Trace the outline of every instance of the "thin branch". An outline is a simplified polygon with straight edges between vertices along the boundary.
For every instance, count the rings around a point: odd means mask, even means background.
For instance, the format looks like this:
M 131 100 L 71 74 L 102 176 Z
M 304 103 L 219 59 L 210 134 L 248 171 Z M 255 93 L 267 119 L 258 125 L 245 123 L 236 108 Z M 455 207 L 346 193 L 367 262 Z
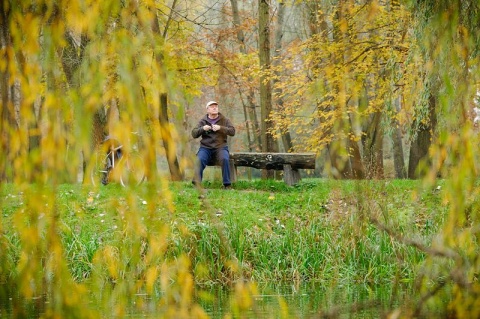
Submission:
M 386 45 L 382 46 L 371 46 L 362 51 L 362 52 L 355 57 L 349 61 L 344 63 L 344 66 L 349 64 L 352 63 L 358 59 L 362 56 L 369 51 L 373 49 L 380 48 L 380 49 L 388 46 Z
M 376 218 L 370 216 L 370 222 L 376 226 L 379 229 L 385 232 L 390 236 L 402 243 L 407 245 L 412 246 L 429 255 L 432 256 L 447 258 L 459 260 L 460 256 L 455 251 L 448 249 L 441 250 L 429 247 L 413 239 L 407 238 L 396 233 L 383 224 L 379 222 Z
M 202 67 L 187 68 L 183 68 L 177 69 L 175 70 L 179 72 L 184 72 L 198 70 L 207 69 L 213 67 L 211 66 L 202 66 Z
M 420 299 L 417 303 L 415 309 L 413 317 L 418 318 L 419 317 L 424 304 L 431 298 L 435 296 L 445 285 L 447 281 L 442 281 L 437 283 L 435 287 L 431 290 L 422 295 Z
M 166 22 L 164 30 L 162 35 L 163 39 L 166 39 L 166 35 L 168 31 L 170 23 L 171 23 L 173 15 L 177 1 L 178 0 L 173 0 L 172 6 Z

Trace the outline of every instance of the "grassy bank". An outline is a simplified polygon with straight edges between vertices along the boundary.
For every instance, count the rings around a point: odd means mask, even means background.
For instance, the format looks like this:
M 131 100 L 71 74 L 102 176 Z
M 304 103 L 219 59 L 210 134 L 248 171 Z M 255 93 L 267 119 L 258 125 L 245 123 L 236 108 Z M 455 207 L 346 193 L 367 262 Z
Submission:
M 209 305 L 215 298 L 208 292 L 211 287 L 225 287 L 232 295 L 228 309 L 234 318 L 252 310 L 258 285 L 277 284 L 300 285 L 313 282 L 323 287 L 349 286 L 357 284 L 373 287 L 385 286 L 394 289 L 395 283 L 411 283 L 419 278 L 420 266 L 429 260 L 419 246 L 432 242 L 446 217 L 447 209 L 442 199 L 442 184 L 429 189 L 421 188 L 418 181 L 404 180 L 380 181 L 335 181 L 319 179 L 305 179 L 298 185 L 290 188 L 280 181 L 239 181 L 231 191 L 221 190 L 221 184 L 207 183 L 201 190 L 186 182 L 161 185 L 144 184 L 133 191 L 114 184 L 95 188 L 87 185 L 61 185 L 53 189 L 48 187 L 3 185 L 1 199 L 2 211 L 0 227 L 0 312 L 28 317 L 29 309 L 46 316 L 66 315 L 70 318 L 95 318 L 107 312 L 109 317 L 123 317 L 131 313 L 141 313 L 176 318 L 207 318 L 203 305 Z M 280 299 L 273 317 L 283 317 L 288 306 Z M 402 302 L 392 295 L 390 303 Z
M 134 191 L 112 185 L 96 188 L 80 185 L 62 185 L 53 191 L 4 186 L 2 196 L 3 200 L 2 219 L 7 246 L 8 259 L 11 266 L 18 265 L 25 244 L 32 240 L 37 247 L 40 241 L 50 241 L 47 232 L 53 221 L 60 236 L 65 260 L 75 281 L 80 282 L 94 275 L 109 280 L 115 280 L 130 273 L 129 265 L 136 267 L 137 277 L 142 278 L 150 263 L 176 259 L 180 256 L 188 256 L 196 284 L 228 284 L 240 278 L 252 279 L 259 282 L 302 281 L 306 280 L 375 283 L 390 282 L 395 279 L 410 281 L 424 256 L 417 249 L 401 244 L 371 222 L 373 218 L 393 231 L 428 243 L 443 219 L 445 210 L 440 205 L 440 192 L 433 190 L 420 190 L 416 181 L 384 181 L 368 182 L 313 180 L 306 179 L 297 187 L 288 187 L 277 181 L 243 181 L 236 183 L 234 191 L 223 191 L 218 184 L 208 184 L 202 191 L 187 183 L 174 183 L 162 188 L 144 185 Z M 54 206 L 54 218 L 50 215 L 48 205 Z M 17 272 L 19 267 L 10 267 L 8 271 Z M 56 197 L 46 199 L 50 194 Z

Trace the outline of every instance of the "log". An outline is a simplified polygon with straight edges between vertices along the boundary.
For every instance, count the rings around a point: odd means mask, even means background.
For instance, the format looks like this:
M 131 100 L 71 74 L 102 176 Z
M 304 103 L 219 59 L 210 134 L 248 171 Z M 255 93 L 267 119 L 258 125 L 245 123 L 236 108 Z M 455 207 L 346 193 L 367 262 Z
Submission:
M 295 170 L 300 169 L 315 169 L 315 153 L 261 153 L 239 152 L 234 152 L 230 154 L 230 158 L 235 166 L 242 166 L 253 167 L 258 169 L 279 170 L 284 170 L 284 165 L 290 165 L 291 169 Z

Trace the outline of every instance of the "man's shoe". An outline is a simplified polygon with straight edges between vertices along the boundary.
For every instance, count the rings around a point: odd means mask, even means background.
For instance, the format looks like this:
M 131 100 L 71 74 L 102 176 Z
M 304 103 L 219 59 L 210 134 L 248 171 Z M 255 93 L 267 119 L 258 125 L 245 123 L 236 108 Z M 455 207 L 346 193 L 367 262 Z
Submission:
M 232 189 L 231 185 L 224 185 L 223 188 L 225 190 L 232 190 Z

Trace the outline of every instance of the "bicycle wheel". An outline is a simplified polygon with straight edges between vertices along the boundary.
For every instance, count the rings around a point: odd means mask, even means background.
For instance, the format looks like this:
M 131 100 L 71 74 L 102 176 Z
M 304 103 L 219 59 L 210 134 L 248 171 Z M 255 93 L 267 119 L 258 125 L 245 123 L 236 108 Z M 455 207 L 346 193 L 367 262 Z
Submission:
M 145 179 L 145 163 L 141 155 L 137 153 L 133 153 L 123 157 L 120 163 L 120 179 L 121 185 L 125 187 L 130 186 L 136 186 L 142 183 Z
M 109 171 L 108 167 L 109 167 L 108 163 L 109 159 L 108 155 L 101 151 L 96 151 L 93 156 L 90 165 L 91 165 L 90 176 L 92 185 L 94 186 L 102 184 L 104 185 L 108 184 L 109 180 Z

